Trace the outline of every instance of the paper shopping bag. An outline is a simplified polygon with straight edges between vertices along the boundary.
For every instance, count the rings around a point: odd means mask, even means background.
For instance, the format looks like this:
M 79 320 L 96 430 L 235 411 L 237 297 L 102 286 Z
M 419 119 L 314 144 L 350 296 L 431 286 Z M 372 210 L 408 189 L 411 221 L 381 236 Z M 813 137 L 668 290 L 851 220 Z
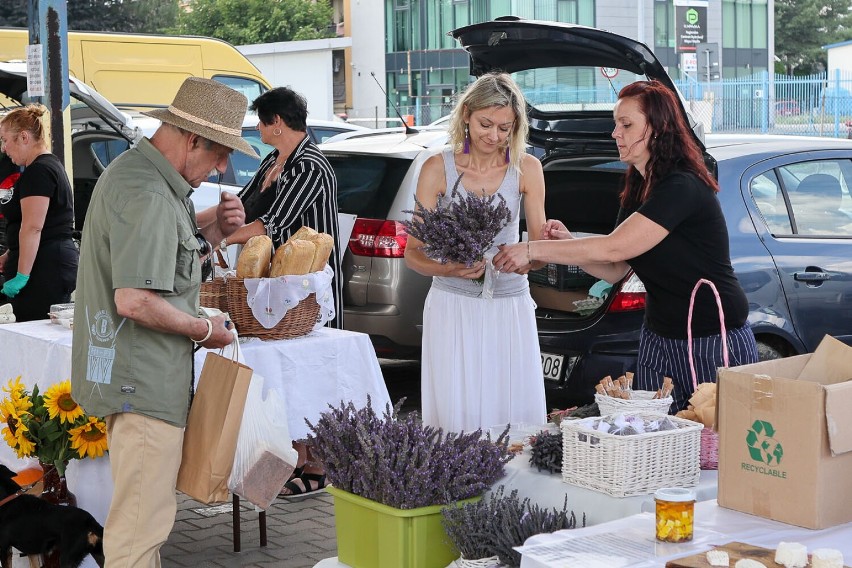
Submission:
M 228 480 L 232 469 L 244 406 L 252 375 L 252 369 L 237 361 L 212 353 L 207 353 L 189 414 L 183 444 L 182 460 L 177 479 L 177 490 L 204 504 L 229 501 Z

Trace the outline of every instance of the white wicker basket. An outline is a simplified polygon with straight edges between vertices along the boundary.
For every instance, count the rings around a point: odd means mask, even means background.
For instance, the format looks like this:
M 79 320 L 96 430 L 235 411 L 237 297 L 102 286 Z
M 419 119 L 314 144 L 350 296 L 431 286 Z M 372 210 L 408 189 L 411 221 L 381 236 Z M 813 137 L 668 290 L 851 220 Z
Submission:
M 669 416 L 670 420 L 680 427 L 676 430 L 622 436 L 594 431 L 590 425 L 596 419 L 570 420 L 561 422 L 563 437 L 563 460 L 562 477 L 564 482 L 569 483 L 618 497 L 649 494 L 662 487 L 693 487 L 698 484 L 700 473 L 699 455 L 702 424 L 685 419 Z M 646 420 L 659 419 L 661 415 L 650 413 L 630 413 Z
M 657 391 L 647 391 L 637 390 L 631 392 L 632 399 L 622 399 L 595 393 L 595 401 L 598 405 L 601 416 L 627 412 L 633 413 L 640 412 L 648 412 L 656 414 L 668 414 L 671 405 L 674 399 L 670 396 L 659 399 L 652 399 Z

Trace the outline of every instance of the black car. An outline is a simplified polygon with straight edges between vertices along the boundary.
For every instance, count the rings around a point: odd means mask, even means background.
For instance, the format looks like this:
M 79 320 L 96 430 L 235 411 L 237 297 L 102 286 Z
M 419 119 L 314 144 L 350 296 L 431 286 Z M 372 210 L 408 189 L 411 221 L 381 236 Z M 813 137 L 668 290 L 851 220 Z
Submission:
M 684 107 L 684 113 L 721 187 L 719 198 L 728 223 L 732 262 L 750 303 L 750 319 L 762 360 L 812 351 L 826 333 L 852 344 L 852 142 L 846 140 L 775 136 L 706 136 Z M 641 43 L 605 31 L 568 24 L 524 20 L 510 17 L 460 28 L 450 33 L 470 55 L 473 76 L 496 69 L 511 73 L 525 93 L 529 107 L 530 143 L 543 149 L 547 217 L 560 219 L 575 233 L 607 234 L 614 228 L 625 169 L 611 135 L 614 128 L 612 110 L 620 88 L 638 79 L 657 79 L 676 92 L 676 88 L 653 53 Z M 607 295 L 589 293 L 594 283 L 576 267 L 551 265 L 530 276 L 532 294 L 538 305 L 537 320 L 549 405 L 558 406 L 582 404 L 593 400 L 593 385 L 606 375 L 617 376 L 635 367 L 640 327 L 644 312 L 644 289 L 633 274 L 614 286 Z

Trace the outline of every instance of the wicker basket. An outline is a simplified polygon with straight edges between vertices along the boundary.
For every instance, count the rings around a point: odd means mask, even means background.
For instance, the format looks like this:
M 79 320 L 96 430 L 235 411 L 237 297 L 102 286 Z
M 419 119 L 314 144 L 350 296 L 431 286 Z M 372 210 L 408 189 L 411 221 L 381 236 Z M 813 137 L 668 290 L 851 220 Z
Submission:
M 228 312 L 226 284 L 223 277 L 217 277 L 208 281 L 201 282 L 200 299 L 200 305 L 204 307 L 215 308 L 223 312 Z
M 226 281 L 227 304 L 229 315 L 235 325 L 240 336 L 249 337 L 258 337 L 264 339 L 289 339 L 304 336 L 311 331 L 316 323 L 320 308 L 316 300 L 315 294 L 311 294 L 301 301 L 295 308 L 291 308 L 275 327 L 268 329 L 264 327 L 256 320 L 247 302 L 247 292 L 243 279 L 231 278 Z
M 670 420 L 680 427 L 673 430 L 623 436 L 599 432 L 590 428 L 588 420 L 566 420 L 561 423 L 563 434 L 563 460 L 562 477 L 564 482 L 619 497 L 650 494 L 662 487 L 693 487 L 698 484 L 700 475 L 699 456 L 701 431 L 703 427 L 700 423 L 670 416 Z M 660 415 L 651 413 L 633 413 L 633 415 L 648 420 L 660 419 Z
M 657 391 L 644 391 L 639 390 L 631 392 L 632 399 L 622 399 L 595 393 L 595 401 L 598 405 L 601 416 L 627 412 L 631 413 L 644 412 L 667 415 L 674 398 L 670 396 L 659 399 L 652 399 Z

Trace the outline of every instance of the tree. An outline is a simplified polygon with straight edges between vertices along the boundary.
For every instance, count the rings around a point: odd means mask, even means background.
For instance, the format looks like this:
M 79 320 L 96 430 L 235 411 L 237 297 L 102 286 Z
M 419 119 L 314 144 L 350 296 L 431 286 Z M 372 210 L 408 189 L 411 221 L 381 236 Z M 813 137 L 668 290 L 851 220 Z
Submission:
M 177 33 L 209 36 L 219 38 L 236 45 L 325 38 L 335 36 L 329 29 L 333 21 L 333 10 L 328 0 L 192 0 L 189 10 L 179 14 L 177 27 L 173 30 Z
M 827 66 L 827 54 L 821 46 L 832 43 L 852 39 L 852 30 L 849 26 L 852 22 L 849 0 L 775 0 L 775 43 L 776 55 L 780 60 L 781 71 L 789 75 L 809 75 L 824 71 Z
M 177 0 L 67 0 L 68 29 L 83 31 L 97 31 L 161 33 L 175 25 L 179 9 Z M 27 17 L 29 0 L 1 0 L 0 5 L 0 26 L 28 27 Z

